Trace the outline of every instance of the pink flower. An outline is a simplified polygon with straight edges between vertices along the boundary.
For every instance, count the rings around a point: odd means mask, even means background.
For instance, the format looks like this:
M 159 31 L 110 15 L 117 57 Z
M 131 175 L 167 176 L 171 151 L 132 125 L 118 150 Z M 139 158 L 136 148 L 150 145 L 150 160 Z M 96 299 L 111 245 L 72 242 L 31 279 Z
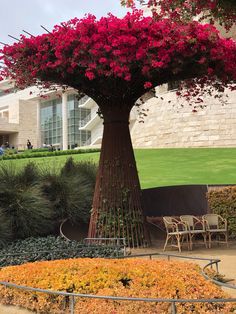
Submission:
M 200 64 L 202 64 L 206 62 L 206 57 L 202 57 L 198 62 Z
M 147 81 L 146 83 L 145 81 L 144 88 L 147 89 L 148 89 L 152 87 L 153 86 L 151 82 Z
M 94 73 L 90 71 L 86 71 L 85 74 L 85 75 L 89 80 L 93 80 L 95 77 Z
M 116 86 L 116 84 L 109 85 L 112 80 L 119 82 L 121 86 L 127 86 L 121 82 L 131 82 L 130 86 L 136 90 L 141 90 L 139 85 L 143 80 L 145 89 L 149 89 L 153 87 L 151 82 L 164 83 L 169 79 L 181 80 L 186 78 L 183 74 L 188 72 L 189 76 L 196 84 L 192 87 L 193 91 L 184 97 L 194 97 L 200 94 L 197 85 L 203 92 L 208 86 L 220 84 L 224 87 L 231 86 L 233 81 L 236 77 L 236 44 L 234 40 L 220 38 L 217 30 L 210 24 L 203 25 L 195 21 L 188 23 L 178 23 L 173 19 L 144 17 L 141 11 L 135 10 L 122 18 L 111 15 L 97 19 L 93 15 L 88 15 L 83 18 L 70 20 L 62 25 L 58 25 L 52 30 L 53 36 L 46 34 L 30 38 L 22 37 L 20 41 L 10 46 L 4 46 L 0 51 L 0 59 L 5 65 L 0 71 L 0 78 L 8 77 L 15 79 L 17 86 L 22 87 L 31 85 L 40 80 L 47 80 L 51 86 L 55 80 L 59 84 L 83 89 L 87 92 L 92 85 L 87 83 L 97 78 L 101 83 L 97 92 L 102 94 L 105 90 L 100 86 Z M 191 0 L 184 0 L 186 4 L 185 9 L 192 7 Z M 177 0 L 163 0 L 169 7 Z M 203 65 L 198 77 L 194 78 L 198 73 L 199 63 Z M 126 89 L 120 92 L 126 94 Z M 199 4 L 203 0 L 196 0 Z M 185 92 L 181 92 L 182 97 Z
M 126 76 L 125 74 L 124 80 L 129 81 L 131 80 L 131 76 L 132 75 L 128 74 Z
M 164 63 L 160 61 L 160 62 L 153 60 L 152 62 L 152 66 L 155 68 L 160 68 L 164 66 Z
M 209 67 L 207 70 L 208 75 L 212 75 L 214 71 L 213 69 Z
M 107 59 L 103 57 L 99 59 L 99 63 L 103 64 L 101 63 L 107 63 Z

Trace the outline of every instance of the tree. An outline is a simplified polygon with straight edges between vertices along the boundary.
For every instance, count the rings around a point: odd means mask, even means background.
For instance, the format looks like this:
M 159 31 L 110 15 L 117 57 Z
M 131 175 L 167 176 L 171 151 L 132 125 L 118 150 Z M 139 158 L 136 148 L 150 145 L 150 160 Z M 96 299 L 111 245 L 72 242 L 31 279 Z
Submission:
M 121 5 L 129 7 L 135 5 L 135 2 L 148 5 L 148 6 L 154 8 L 155 15 L 162 16 L 168 16 L 178 21 L 189 20 L 195 17 L 200 15 L 202 20 L 206 19 L 210 19 L 211 23 L 218 22 L 222 25 L 228 30 L 236 23 L 236 0 L 146 0 L 137 0 L 139 1 L 131 0 L 121 0 Z M 160 8 L 156 12 L 155 8 Z
M 110 14 L 98 20 L 91 14 L 81 19 L 76 18 L 55 27 L 52 32 L 35 37 L 27 38 L 22 35 L 20 41 L 11 46 L 5 46 L 1 51 L 3 55 L 2 59 L 6 66 L 2 71 L 2 76 L 14 78 L 18 87 L 23 87 L 41 82 L 47 87 L 56 84 L 72 87 L 92 97 L 98 103 L 104 122 L 104 129 L 99 167 L 93 201 L 89 232 L 89 237 L 125 237 L 131 247 L 145 245 L 147 239 L 141 201 L 140 186 L 129 130 L 129 114 L 137 99 L 153 87 L 171 81 L 194 78 L 194 84 L 199 83 L 201 87 L 195 88 L 192 84 L 192 89 L 196 94 L 198 89 L 203 89 L 208 85 L 213 84 L 219 90 L 231 84 L 236 78 L 236 45 L 234 41 L 220 38 L 217 30 L 212 25 L 202 25 L 197 22 L 193 22 L 183 25 L 179 25 L 168 19 L 156 20 L 151 17 L 143 17 L 142 12 L 136 10 L 121 19 Z

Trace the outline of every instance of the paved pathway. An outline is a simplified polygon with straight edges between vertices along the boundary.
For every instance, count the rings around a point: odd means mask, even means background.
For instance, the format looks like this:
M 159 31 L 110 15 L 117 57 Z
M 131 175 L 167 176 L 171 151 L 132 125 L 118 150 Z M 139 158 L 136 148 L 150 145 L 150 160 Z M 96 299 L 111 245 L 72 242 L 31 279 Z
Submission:
M 0 313 L 3 314 L 32 314 L 33 312 L 25 310 L 26 309 L 22 309 L 18 307 L 10 306 L 6 306 L 0 305 Z

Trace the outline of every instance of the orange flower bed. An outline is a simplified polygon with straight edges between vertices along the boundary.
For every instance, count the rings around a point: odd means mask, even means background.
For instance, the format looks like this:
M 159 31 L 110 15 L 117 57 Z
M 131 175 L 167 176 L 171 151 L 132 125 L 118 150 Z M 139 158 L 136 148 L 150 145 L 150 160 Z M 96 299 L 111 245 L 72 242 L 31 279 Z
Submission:
M 0 269 L 0 281 L 6 281 L 22 285 L 39 288 L 78 293 L 103 295 L 152 298 L 185 298 L 189 299 L 210 298 L 222 298 L 227 297 L 223 291 L 212 283 L 205 280 L 199 272 L 199 267 L 195 264 L 173 261 L 134 259 L 115 260 L 107 259 L 73 259 L 30 263 L 18 266 L 11 266 Z M 19 305 L 26 308 L 36 311 L 38 313 L 51 313 L 56 314 L 63 313 L 69 313 L 68 298 L 40 293 L 24 291 L 0 286 L 0 303 L 5 304 Z M 122 301 L 110 301 L 94 299 L 78 298 L 75 307 L 75 313 L 81 314 L 100 313 L 126 314 L 131 313 L 168 313 L 170 304 L 165 303 Z M 214 304 L 186 303 L 177 305 L 178 313 L 228 313 L 232 310 L 233 304 Z

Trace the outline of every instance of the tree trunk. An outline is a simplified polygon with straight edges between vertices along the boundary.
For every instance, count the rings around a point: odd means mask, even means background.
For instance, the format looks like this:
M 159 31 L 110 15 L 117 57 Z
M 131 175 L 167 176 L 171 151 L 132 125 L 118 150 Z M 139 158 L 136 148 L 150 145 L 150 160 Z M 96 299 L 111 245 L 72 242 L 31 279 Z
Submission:
M 134 154 L 131 141 L 129 129 L 129 116 L 132 106 L 108 106 L 100 107 L 104 120 L 104 127 L 101 152 L 99 164 L 99 168 L 97 176 L 89 229 L 89 238 L 125 238 L 129 247 L 134 247 L 145 246 L 147 243 L 145 227 L 145 222 L 141 204 L 141 192 Z

